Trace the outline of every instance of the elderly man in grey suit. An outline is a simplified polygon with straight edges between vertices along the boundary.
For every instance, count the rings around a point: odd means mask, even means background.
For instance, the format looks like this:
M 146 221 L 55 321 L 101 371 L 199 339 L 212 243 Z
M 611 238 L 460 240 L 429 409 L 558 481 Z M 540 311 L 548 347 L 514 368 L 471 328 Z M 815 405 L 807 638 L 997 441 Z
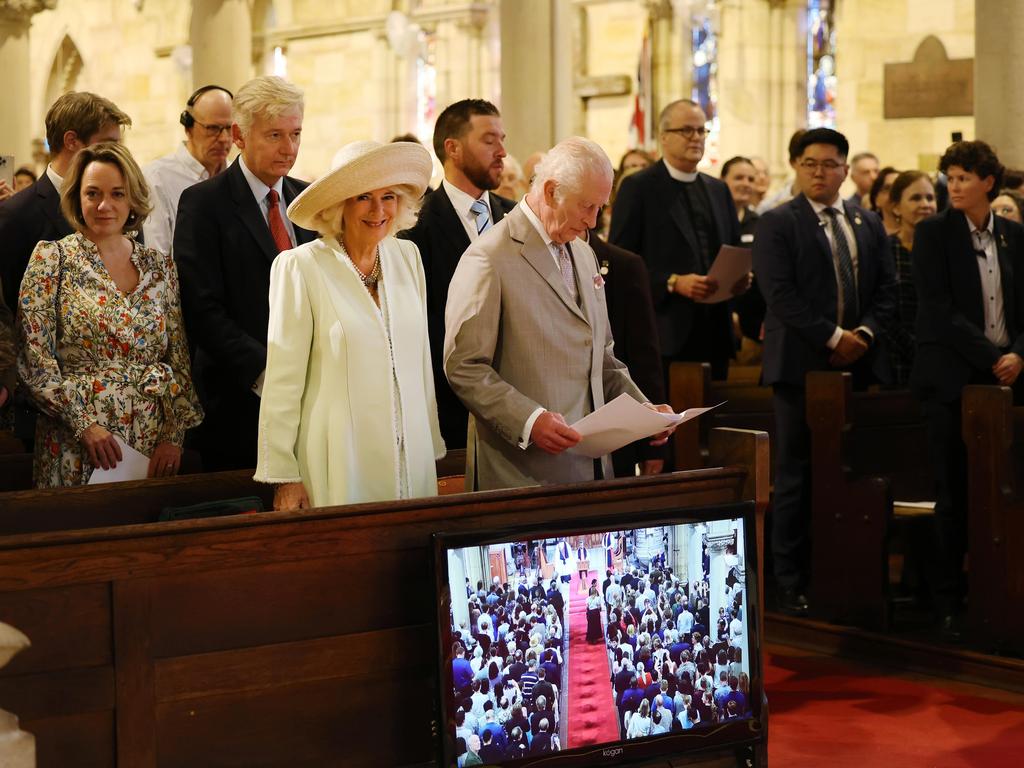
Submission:
M 560 142 L 538 163 L 530 192 L 515 208 L 471 245 L 461 258 L 450 285 L 445 321 L 444 370 L 453 390 L 470 412 L 466 475 L 468 485 L 475 490 L 595 480 L 595 461 L 568 450 L 578 443 L 581 435 L 568 426 L 622 393 L 665 413 L 671 411 L 668 405 L 651 406 L 613 353 L 602 280 L 593 251 L 581 238 L 592 227 L 612 188 L 612 167 L 604 151 L 592 141 L 577 137 Z M 613 477 L 609 456 L 600 461 L 600 478 Z M 669 433 L 661 433 L 653 441 L 663 445 Z

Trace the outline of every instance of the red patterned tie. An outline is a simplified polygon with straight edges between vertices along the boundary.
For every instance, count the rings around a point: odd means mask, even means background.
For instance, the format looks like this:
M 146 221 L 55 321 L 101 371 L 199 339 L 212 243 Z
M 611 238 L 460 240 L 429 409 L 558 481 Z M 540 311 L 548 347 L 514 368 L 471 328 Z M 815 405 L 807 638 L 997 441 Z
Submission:
M 279 209 L 279 195 L 276 190 L 271 189 L 267 196 L 268 204 L 268 222 L 270 231 L 279 253 L 282 251 L 291 249 L 293 247 L 284 222 Z

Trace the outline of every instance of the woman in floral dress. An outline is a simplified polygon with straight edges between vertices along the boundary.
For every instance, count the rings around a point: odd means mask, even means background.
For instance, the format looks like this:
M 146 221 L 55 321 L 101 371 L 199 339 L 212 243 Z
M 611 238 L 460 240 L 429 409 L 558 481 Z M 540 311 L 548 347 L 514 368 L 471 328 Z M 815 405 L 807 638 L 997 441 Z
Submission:
M 148 477 L 177 474 L 185 430 L 201 422 L 202 413 L 192 384 L 187 346 L 181 319 L 177 273 L 172 259 L 129 238 L 125 232 L 138 230 L 150 209 L 148 188 L 139 167 L 125 147 L 115 143 L 99 143 L 81 150 L 73 163 L 62 193 L 61 210 L 76 232 L 58 241 L 40 242 L 34 250 L 22 282 L 19 298 L 21 349 L 18 365 L 20 378 L 42 411 L 37 422 L 33 476 L 37 488 L 86 484 L 95 468 L 111 469 L 123 457 L 117 439 L 149 457 Z

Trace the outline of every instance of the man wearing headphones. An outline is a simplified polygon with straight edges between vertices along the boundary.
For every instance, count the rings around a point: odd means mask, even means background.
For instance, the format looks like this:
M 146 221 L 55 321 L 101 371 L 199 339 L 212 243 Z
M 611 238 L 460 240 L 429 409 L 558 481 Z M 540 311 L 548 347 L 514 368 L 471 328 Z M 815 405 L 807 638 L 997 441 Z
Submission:
M 215 85 L 207 85 L 195 90 L 178 119 L 185 130 L 186 139 L 174 153 L 158 158 L 143 169 L 150 188 L 154 209 L 144 225 L 144 236 L 146 245 L 164 253 L 170 252 L 179 198 L 187 187 L 218 174 L 226 168 L 228 155 L 231 147 L 232 104 L 233 94 L 225 88 Z

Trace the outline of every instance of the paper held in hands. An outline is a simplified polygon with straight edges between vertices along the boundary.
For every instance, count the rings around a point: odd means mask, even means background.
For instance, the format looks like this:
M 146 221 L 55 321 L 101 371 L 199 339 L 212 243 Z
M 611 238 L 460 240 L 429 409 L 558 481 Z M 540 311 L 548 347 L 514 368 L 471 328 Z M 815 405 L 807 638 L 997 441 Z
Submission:
M 117 463 L 116 467 L 106 470 L 97 467 L 92 473 L 88 482 L 89 485 L 95 484 L 119 482 L 144 479 L 148 476 L 149 457 L 148 457 L 126 444 L 124 440 L 118 435 L 114 433 L 113 437 L 120 447 L 122 454 L 122 460 Z
M 697 301 L 701 303 L 719 303 L 732 297 L 732 288 L 739 280 L 749 273 L 752 265 L 751 249 L 726 245 L 722 245 L 709 271 L 707 276 L 714 279 L 718 286 L 714 293 L 705 298 Z
M 637 440 L 657 434 L 668 428 L 693 419 L 718 406 L 688 409 L 679 414 L 666 414 L 655 411 L 638 402 L 625 393 L 570 426 L 583 437 L 570 451 L 595 459 Z

